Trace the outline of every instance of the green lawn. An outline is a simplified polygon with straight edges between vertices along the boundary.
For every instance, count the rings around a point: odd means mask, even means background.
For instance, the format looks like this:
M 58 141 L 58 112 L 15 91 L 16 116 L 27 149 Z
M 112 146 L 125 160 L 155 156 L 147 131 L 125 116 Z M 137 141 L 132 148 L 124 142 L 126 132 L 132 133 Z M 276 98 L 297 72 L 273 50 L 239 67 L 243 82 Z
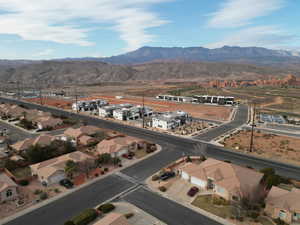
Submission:
M 261 224 L 264 225 L 274 225 L 271 221 L 266 218 L 262 217 L 259 217 L 258 219 Z
M 133 153 L 135 153 L 135 157 L 138 159 L 145 157 L 148 153 L 147 153 L 145 149 L 139 149 L 141 150 L 137 150 Z
M 208 195 L 204 195 L 206 196 L 197 196 L 193 202 L 192 201 L 192 205 L 193 205 L 211 213 L 220 217 L 224 218 L 228 218 L 232 215 L 231 211 L 231 207 L 230 205 L 222 206 L 212 204 L 212 196 Z
M 22 167 L 24 168 L 19 168 L 13 171 L 11 171 L 13 175 L 17 177 L 18 178 L 25 178 L 29 176 L 31 176 L 31 171 L 29 167 Z

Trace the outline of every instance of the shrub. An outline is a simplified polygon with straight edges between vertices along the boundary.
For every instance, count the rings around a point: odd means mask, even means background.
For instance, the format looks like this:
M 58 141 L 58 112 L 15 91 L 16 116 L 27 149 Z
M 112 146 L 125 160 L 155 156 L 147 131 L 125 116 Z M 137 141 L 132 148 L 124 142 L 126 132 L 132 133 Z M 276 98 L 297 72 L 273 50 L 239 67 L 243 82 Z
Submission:
M 57 188 L 55 188 L 54 191 L 56 193 L 60 193 L 60 190 Z
M 96 219 L 98 215 L 95 209 L 87 209 L 83 211 L 78 215 L 73 218 L 72 221 L 75 225 L 86 225 Z
M 238 219 L 241 223 L 242 221 L 243 223 L 244 219 L 243 217 L 239 217 Z
M 104 172 L 108 172 L 110 170 L 108 168 L 104 168 Z
M 106 204 L 101 205 L 98 207 L 98 211 L 99 210 L 104 213 L 108 213 L 116 208 L 115 207 L 114 205 L 110 203 L 106 203 Z
M 159 180 L 159 176 L 157 175 L 153 175 L 152 177 L 152 181 L 156 181 Z
M 69 220 L 70 221 L 67 221 L 63 224 L 66 225 L 75 225 L 73 221 Z
M 248 216 L 254 219 L 257 219 L 259 215 L 259 213 L 254 211 L 251 212 L 250 213 L 249 211 Z
M 22 180 L 18 183 L 22 186 L 27 186 L 29 183 L 29 181 L 27 180 Z
M 125 218 L 128 219 L 134 216 L 134 213 L 128 213 L 123 216 L 127 217 Z
M 48 198 L 48 194 L 46 192 L 42 192 L 42 194 L 41 192 L 39 196 L 41 200 L 44 200 Z
M 160 186 L 158 189 L 162 192 L 166 192 L 167 190 L 168 189 L 164 186 Z
M 272 220 L 278 225 L 288 225 L 286 223 L 279 218 Z
M 42 192 L 42 190 L 38 189 L 37 188 L 34 192 L 35 195 L 41 194 Z
M 228 203 L 225 199 L 217 197 L 214 197 L 213 200 L 213 204 L 218 205 L 228 205 Z

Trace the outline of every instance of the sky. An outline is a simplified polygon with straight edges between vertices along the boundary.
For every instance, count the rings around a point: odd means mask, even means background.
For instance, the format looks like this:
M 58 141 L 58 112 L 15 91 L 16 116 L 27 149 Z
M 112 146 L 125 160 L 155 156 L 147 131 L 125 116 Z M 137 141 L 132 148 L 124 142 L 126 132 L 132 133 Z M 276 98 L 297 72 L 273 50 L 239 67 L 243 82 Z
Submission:
M 200 46 L 210 48 L 218 48 L 225 45 L 232 46 L 254 46 L 295 51 L 300 51 L 300 0 L 294 0 L 75 0 L 0 0 L 0 59 L 46 59 L 72 57 L 106 57 L 121 54 L 138 49 L 143 46 L 174 47 L 191 47 Z

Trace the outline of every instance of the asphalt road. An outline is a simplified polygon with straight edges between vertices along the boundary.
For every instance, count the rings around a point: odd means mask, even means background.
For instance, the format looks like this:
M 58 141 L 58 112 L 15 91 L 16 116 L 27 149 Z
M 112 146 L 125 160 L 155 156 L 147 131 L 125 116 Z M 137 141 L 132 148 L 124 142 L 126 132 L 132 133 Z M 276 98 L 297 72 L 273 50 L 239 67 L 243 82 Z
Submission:
M 0 121 L 0 130 L 4 129 L 4 128 L 8 129 L 9 133 L 8 133 L 10 141 L 12 144 L 18 141 L 22 140 L 26 138 L 30 138 L 36 136 L 36 135 L 23 131 L 15 127 L 4 122 Z
M 285 175 L 291 178 L 299 179 L 300 175 L 300 167 L 292 165 L 274 161 L 239 153 L 209 144 L 193 139 L 189 139 L 152 131 L 140 128 L 125 125 L 118 123 L 69 112 L 58 109 L 20 101 L 13 99 L 8 99 L 0 97 L 0 101 L 25 105 L 26 107 L 40 109 L 38 110 L 48 111 L 57 115 L 71 116 L 72 118 L 76 118 L 84 121 L 90 124 L 117 131 L 122 132 L 128 135 L 154 142 L 163 146 L 164 148 L 178 150 L 183 154 L 190 155 L 205 154 L 206 156 L 218 159 L 226 160 L 243 165 L 248 165 L 257 168 L 273 167 L 280 175 Z M 206 133 L 202 134 L 199 138 L 202 140 L 210 140 L 227 132 L 239 126 L 246 122 L 248 118 L 248 108 L 244 105 L 240 105 L 236 115 L 232 122 L 225 124 Z M 155 164 L 150 166 L 155 170 L 159 170 L 160 168 L 156 169 Z M 164 158 L 159 159 L 163 165 L 164 162 Z M 196 145 L 200 145 L 200 147 L 195 147 Z
M 175 161 L 181 157 L 182 157 L 182 152 L 171 149 L 165 148 L 160 152 L 151 157 L 141 161 L 138 163 L 134 164 L 134 165 L 123 170 L 121 172 L 135 179 L 140 182 L 144 181 L 147 178 L 174 161 Z
M 221 224 L 192 210 L 177 203 L 142 188 L 140 188 L 134 192 L 124 197 L 125 200 L 135 205 L 140 208 L 169 225 L 218 225 Z
M 161 152 L 149 158 L 121 171 L 124 174 L 134 178 L 140 182 L 169 163 L 177 159 L 183 155 L 199 155 L 205 153 L 206 156 L 224 160 L 228 160 L 243 165 L 249 165 L 257 168 L 272 167 L 279 173 L 294 178 L 300 178 L 300 167 L 296 167 L 290 165 L 259 158 L 226 150 L 226 149 L 191 139 L 187 139 L 124 125 L 113 122 L 67 112 L 47 107 L 25 103 L 21 103 L 27 106 L 54 113 L 84 120 L 91 124 L 118 131 L 123 132 L 129 135 L 145 139 L 162 145 L 163 149 Z M 6 225 L 62 225 L 64 221 L 75 215 L 83 209 L 97 205 L 126 190 L 134 185 L 126 179 L 116 175 L 112 175 L 100 180 L 90 186 L 85 187 L 78 191 L 10 222 Z M 124 197 L 125 199 L 141 208 L 170 225 L 193 225 L 204 224 L 213 225 L 217 223 L 174 202 L 143 189 L 139 189 Z M 239 126 L 247 120 L 247 111 L 245 106 L 241 106 L 241 110 L 237 114 L 234 121 L 218 128 L 214 131 L 218 134 L 210 133 L 207 134 L 206 140 Z M 204 133 L 202 137 L 206 137 Z
M 211 129 L 207 132 L 193 138 L 200 140 L 205 141 L 210 141 L 218 137 L 223 134 L 228 132 L 246 123 L 248 119 L 248 107 L 245 105 L 239 105 L 239 109 L 238 109 L 236 114 L 234 120 L 228 123 L 223 124 L 218 127 Z
M 20 217 L 10 222 L 6 223 L 6 225 L 63 225 L 65 221 L 66 221 L 79 213 L 84 209 L 94 207 L 122 192 L 135 185 L 134 184 L 118 176 L 112 175 L 109 176 L 81 189 L 58 200 L 44 206 Z

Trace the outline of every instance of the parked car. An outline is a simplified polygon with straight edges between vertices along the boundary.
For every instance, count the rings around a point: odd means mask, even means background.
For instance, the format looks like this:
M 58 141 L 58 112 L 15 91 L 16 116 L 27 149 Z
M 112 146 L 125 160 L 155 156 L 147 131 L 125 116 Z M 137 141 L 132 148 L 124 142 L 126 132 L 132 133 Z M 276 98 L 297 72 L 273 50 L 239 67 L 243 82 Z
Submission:
M 128 154 L 123 154 L 122 157 L 128 159 L 132 159 L 134 157 Z
M 187 194 L 188 196 L 192 197 L 196 195 L 199 191 L 199 188 L 198 188 L 194 186 L 195 187 L 190 188 L 190 189 Z
M 64 179 L 60 181 L 60 185 L 66 187 L 68 189 L 72 188 L 74 184 L 68 179 Z
M 136 155 L 135 154 L 134 152 L 130 152 L 129 151 L 128 156 L 132 157 Z
M 170 178 L 175 177 L 175 172 L 166 172 L 160 176 L 160 179 L 164 181 L 169 179 Z

